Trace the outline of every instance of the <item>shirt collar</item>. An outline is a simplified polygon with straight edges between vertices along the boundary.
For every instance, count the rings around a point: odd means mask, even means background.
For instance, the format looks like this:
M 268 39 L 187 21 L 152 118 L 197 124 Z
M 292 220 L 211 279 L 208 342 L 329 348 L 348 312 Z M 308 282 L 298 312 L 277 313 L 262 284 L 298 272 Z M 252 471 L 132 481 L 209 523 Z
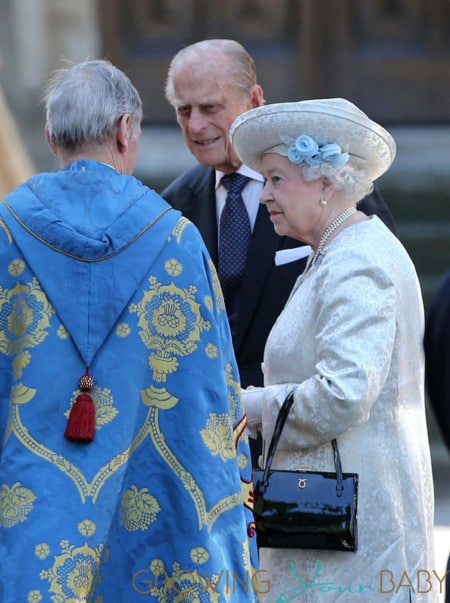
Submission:
M 249 167 L 243 164 L 242 163 L 237 172 L 237 173 L 241 174 L 250 178 L 250 179 L 258 181 L 262 183 L 264 182 L 263 176 Z M 221 180 L 225 173 L 219 170 L 215 170 L 215 188 L 218 188 Z

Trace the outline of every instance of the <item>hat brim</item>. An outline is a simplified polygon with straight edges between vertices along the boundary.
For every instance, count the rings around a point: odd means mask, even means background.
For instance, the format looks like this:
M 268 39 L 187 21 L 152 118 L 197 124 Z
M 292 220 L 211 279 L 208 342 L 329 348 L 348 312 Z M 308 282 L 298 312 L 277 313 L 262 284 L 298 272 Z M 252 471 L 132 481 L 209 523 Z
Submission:
M 252 109 L 239 116 L 233 123 L 230 130 L 231 142 L 236 153 L 242 162 L 256 171 L 261 172 L 262 155 L 272 152 L 287 156 L 288 140 L 294 141 L 298 136 L 305 134 L 315 139 L 319 144 L 336 143 L 345 151 L 350 154 L 350 161 L 359 169 L 364 171 L 372 181 L 381 176 L 391 165 L 396 155 L 396 144 L 389 132 L 372 120 L 354 105 L 344 99 L 324 99 L 266 105 Z

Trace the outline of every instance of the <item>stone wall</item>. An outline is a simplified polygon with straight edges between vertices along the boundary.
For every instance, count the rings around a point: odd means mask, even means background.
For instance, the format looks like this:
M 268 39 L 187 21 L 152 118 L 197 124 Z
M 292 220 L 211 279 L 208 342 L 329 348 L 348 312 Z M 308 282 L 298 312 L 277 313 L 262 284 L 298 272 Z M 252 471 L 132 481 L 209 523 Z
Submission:
M 0 83 L 10 107 L 16 119 L 17 126 L 35 164 L 39 170 L 56 165 L 54 158 L 42 142 L 42 131 L 44 120 L 44 111 L 42 100 L 46 82 L 50 73 L 61 66 L 65 60 L 76 62 L 98 56 L 100 45 L 100 39 L 95 0 L 0 0 Z

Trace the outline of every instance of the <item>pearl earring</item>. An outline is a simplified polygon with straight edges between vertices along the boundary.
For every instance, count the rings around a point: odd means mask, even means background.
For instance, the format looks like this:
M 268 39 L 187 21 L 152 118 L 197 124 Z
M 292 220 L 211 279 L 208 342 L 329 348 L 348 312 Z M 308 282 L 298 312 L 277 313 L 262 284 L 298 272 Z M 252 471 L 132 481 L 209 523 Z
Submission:
M 327 205 L 327 201 L 324 199 L 320 199 L 320 204 L 324 206 Z

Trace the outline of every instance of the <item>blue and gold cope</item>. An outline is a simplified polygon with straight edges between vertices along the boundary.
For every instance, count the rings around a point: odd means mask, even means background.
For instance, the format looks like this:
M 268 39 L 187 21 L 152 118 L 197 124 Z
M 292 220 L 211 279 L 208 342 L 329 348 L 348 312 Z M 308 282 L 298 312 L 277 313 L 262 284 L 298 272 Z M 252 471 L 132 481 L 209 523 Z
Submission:
M 0 598 L 3 603 L 88 602 L 101 603 L 254 601 L 252 577 L 257 567 L 250 506 L 251 468 L 239 380 L 222 295 L 214 268 L 196 228 L 139 181 L 93 161 L 79 161 L 56 173 L 35 176 L 8 196 L 0 206 Z M 78 380 L 87 365 L 96 383 L 91 392 L 96 410 L 95 441 L 82 445 L 63 438 L 68 415 L 79 392 Z

